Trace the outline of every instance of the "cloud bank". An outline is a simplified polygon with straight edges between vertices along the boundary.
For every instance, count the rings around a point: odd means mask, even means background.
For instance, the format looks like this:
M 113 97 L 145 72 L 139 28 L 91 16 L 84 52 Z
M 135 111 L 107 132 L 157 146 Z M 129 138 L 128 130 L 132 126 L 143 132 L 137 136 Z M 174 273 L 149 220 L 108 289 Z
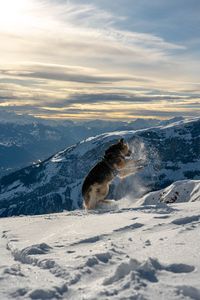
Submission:
M 23 112 L 45 118 L 66 118 L 89 119 L 97 117 L 109 119 L 121 119 L 150 116 L 164 118 L 179 115 L 197 115 L 199 111 L 200 88 L 199 79 L 200 71 L 198 57 L 195 51 L 195 44 L 181 41 L 176 42 L 172 35 L 167 38 L 165 32 L 148 32 L 145 22 L 149 22 L 149 27 L 155 28 L 147 17 L 141 23 L 141 30 L 134 30 L 131 25 L 135 20 L 130 13 L 136 1 L 125 1 L 130 5 L 121 9 L 122 4 L 121 0 L 116 1 L 114 10 L 104 1 L 66 1 L 34 0 L 19 0 L 15 2 L 8 0 L 0 2 L 0 107 L 20 113 Z M 162 13 L 162 5 L 153 0 L 152 12 L 159 8 Z M 141 20 L 144 14 L 143 9 L 144 1 L 141 1 Z M 135 9 L 139 9 L 138 3 Z

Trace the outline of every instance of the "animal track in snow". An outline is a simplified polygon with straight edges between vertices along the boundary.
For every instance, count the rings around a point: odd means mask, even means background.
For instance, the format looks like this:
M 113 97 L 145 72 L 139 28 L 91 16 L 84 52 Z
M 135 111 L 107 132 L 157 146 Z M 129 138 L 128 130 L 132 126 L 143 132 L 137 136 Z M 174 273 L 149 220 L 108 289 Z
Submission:
M 132 230 L 140 228 L 144 226 L 144 224 L 140 223 L 133 223 L 133 224 L 126 226 L 125 226 L 121 228 L 116 229 L 112 232 L 121 232 L 125 231 Z
M 40 243 L 42 244 L 38 244 L 30 246 L 25 248 L 21 251 L 22 255 L 37 255 L 46 254 L 50 251 L 51 247 L 45 243 Z
M 13 265 L 10 267 L 6 267 L 3 272 L 5 274 L 7 274 L 17 276 L 23 277 L 26 276 L 22 273 L 21 268 L 19 264 L 15 264 L 17 265 Z
M 79 240 L 71 244 L 70 245 L 70 246 L 74 246 L 82 244 L 92 244 L 100 241 L 107 238 L 108 239 L 111 234 L 101 234 L 103 235 L 99 235 L 84 239 Z M 140 228 L 144 226 L 144 224 L 140 223 L 134 223 L 130 225 L 129 225 L 119 228 L 113 230 L 113 233 L 117 233 L 126 231 L 133 230 Z
M 185 264 L 172 264 L 170 265 L 165 267 L 162 269 L 173 273 L 189 273 L 194 271 L 195 270 L 194 266 L 189 265 Z
M 194 287 L 186 285 L 182 285 L 184 286 L 178 286 L 177 289 L 177 294 L 182 295 L 185 297 L 195 300 L 199 300 L 200 298 L 200 289 L 198 289 Z
M 165 265 L 160 263 L 157 259 L 150 258 L 146 261 L 141 263 L 135 259 L 131 259 L 118 265 L 113 276 L 106 278 L 103 282 L 103 286 L 111 285 L 120 280 L 124 280 L 126 276 L 130 275 L 132 280 L 136 278 L 141 280 L 145 280 L 151 282 L 156 282 L 158 281 L 157 276 L 156 277 L 158 271 L 167 271 L 173 273 L 189 273 L 194 271 L 195 267 L 190 265 L 184 264 L 173 264 Z
M 105 263 L 109 263 L 108 262 L 111 258 L 112 256 L 110 252 L 105 252 L 103 253 L 99 253 L 95 254 L 96 258 L 101 262 Z
M 98 235 L 100 236 L 95 236 L 88 238 L 80 240 L 71 244 L 71 246 L 73 246 L 81 244 L 86 244 L 95 243 L 99 241 L 104 237 L 107 235 Z
M 172 221 L 172 224 L 179 225 L 183 225 L 188 224 L 193 222 L 197 222 L 200 221 L 200 215 L 195 215 L 193 216 L 192 216 L 181 218 L 176 219 Z
M 23 297 L 24 296 L 28 293 L 28 289 L 26 288 L 18 288 L 17 290 L 9 294 L 14 298 Z
M 64 284 L 60 287 L 57 286 L 51 289 L 36 289 L 30 292 L 28 295 L 31 299 L 37 299 L 41 300 L 50 299 L 61 299 L 63 294 L 67 292 L 68 290 L 68 288 L 66 284 Z
M 169 215 L 162 215 L 164 216 L 160 215 L 162 216 L 155 216 L 154 219 L 167 219 L 171 216 Z

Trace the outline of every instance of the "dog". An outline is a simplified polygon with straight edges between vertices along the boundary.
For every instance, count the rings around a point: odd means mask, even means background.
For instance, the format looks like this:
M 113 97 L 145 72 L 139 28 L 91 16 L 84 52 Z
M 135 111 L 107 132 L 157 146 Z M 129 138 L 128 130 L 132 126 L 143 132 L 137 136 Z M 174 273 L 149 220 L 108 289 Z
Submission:
M 130 159 L 132 153 L 130 149 L 128 144 L 123 140 L 125 139 L 120 139 L 117 143 L 110 146 L 105 152 L 103 159 L 94 166 L 84 180 L 82 187 L 83 204 L 86 209 L 90 210 L 96 208 L 99 203 L 109 203 L 109 200 L 104 200 L 108 194 L 109 190 L 109 186 L 112 181 L 117 174 L 121 169 L 125 168 Z

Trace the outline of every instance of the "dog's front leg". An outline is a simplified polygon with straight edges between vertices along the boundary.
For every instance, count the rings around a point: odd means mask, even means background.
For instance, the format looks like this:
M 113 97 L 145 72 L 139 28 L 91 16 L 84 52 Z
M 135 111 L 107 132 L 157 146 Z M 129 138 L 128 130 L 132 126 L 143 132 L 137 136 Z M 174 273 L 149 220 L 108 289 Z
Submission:
M 139 166 L 139 164 L 140 164 L 142 160 L 131 160 L 127 159 L 125 163 L 125 167 L 119 171 L 119 177 L 122 178 L 126 177 L 132 174 L 141 169 L 143 169 L 143 166 Z

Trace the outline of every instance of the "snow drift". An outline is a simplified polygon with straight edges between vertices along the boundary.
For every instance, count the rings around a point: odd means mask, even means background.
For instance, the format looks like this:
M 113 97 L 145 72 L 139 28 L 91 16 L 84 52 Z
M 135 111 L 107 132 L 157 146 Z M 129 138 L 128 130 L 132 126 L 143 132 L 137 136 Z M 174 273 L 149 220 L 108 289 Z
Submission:
M 180 196 L 179 203 L 166 204 L 162 203 L 153 204 L 152 195 L 156 193 L 151 193 L 138 202 L 128 207 L 123 203 L 123 199 L 119 201 L 121 207 L 112 211 L 95 211 L 88 213 L 82 210 L 57 214 L 47 215 L 5 218 L 0 218 L 0 225 L 2 237 L 0 241 L 1 258 L 0 263 L 0 299 L 49 299 L 92 300 L 97 299 L 104 300 L 109 299 L 118 300 L 133 299 L 138 300 L 159 299 L 172 300 L 191 299 L 196 300 L 200 299 L 199 279 L 200 275 L 200 262 L 199 257 L 200 237 L 199 232 L 200 220 L 199 181 L 186 180 L 175 184 L 158 193 L 166 195 L 162 200 L 168 200 L 172 192 L 186 190 Z M 192 193 L 186 197 L 187 191 Z

